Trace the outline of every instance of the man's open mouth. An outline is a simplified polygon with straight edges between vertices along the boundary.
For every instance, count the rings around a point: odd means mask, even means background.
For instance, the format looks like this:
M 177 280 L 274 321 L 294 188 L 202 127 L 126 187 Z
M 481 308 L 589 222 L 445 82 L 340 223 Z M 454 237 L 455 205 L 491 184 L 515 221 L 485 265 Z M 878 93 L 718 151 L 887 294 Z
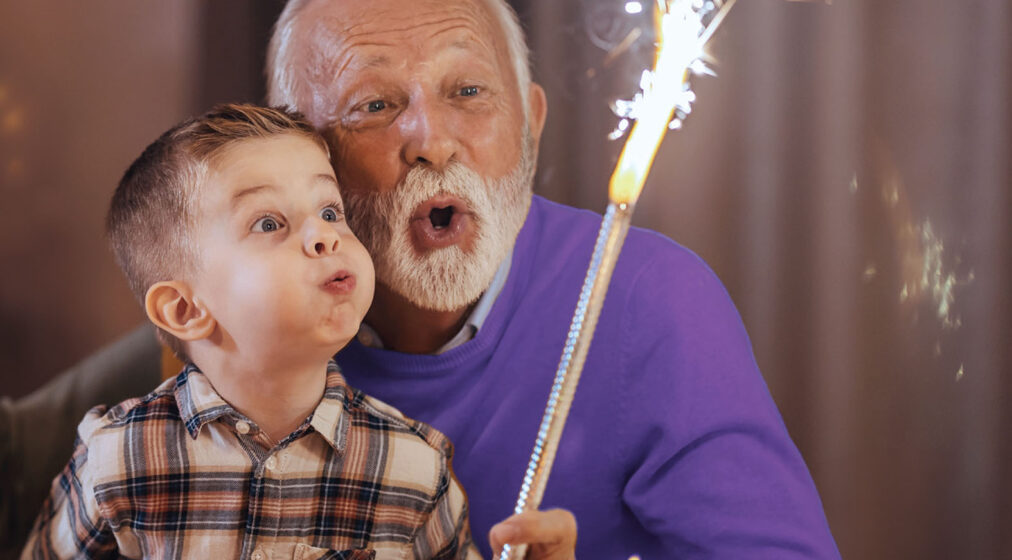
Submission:
M 452 218 L 456 210 L 454 206 L 452 206 L 433 208 L 429 214 L 429 219 L 433 228 L 437 230 L 441 230 L 447 227 L 451 224 Z
M 418 206 L 412 216 L 410 225 L 412 236 L 417 248 L 422 251 L 441 248 L 462 243 L 471 239 L 474 225 L 472 213 L 467 203 L 458 197 L 446 195 L 436 195 Z

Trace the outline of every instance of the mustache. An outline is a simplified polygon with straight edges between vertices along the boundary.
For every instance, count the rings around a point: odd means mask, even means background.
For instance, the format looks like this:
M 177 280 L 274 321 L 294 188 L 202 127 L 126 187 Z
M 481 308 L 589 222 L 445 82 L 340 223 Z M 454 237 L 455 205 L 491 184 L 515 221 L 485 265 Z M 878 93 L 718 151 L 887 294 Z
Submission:
M 402 180 L 390 191 L 379 193 L 345 193 L 346 217 L 351 228 L 360 239 L 380 242 L 384 238 L 389 239 L 393 228 L 406 225 L 409 218 L 417 207 L 437 195 L 448 195 L 462 199 L 475 213 L 472 217 L 480 230 L 487 218 L 480 209 L 488 208 L 488 182 L 476 172 L 460 162 L 451 162 L 442 172 L 422 165 L 411 168 Z

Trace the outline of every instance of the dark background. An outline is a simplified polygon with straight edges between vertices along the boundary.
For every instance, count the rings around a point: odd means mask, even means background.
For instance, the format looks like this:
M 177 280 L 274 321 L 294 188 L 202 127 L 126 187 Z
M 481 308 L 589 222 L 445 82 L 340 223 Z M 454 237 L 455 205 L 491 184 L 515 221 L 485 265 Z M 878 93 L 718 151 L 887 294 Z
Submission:
M 767 382 L 820 490 L 832 530 L 846 559 L 1012 558 L 1012 490 L 1012 447 L 1004 430 L 1012 424 L 1012 297 L 1012 186 L 1012 9 L 1008 0 L 857 0 L 829 3 L 752 0 L 739 3 L 709 47 L 720 77 L 693 80 L 699 99 L 683 131 L 668 135 L 637 210 L 636 223 L 662 232 L 702 255 L 722 278 L 743 316 Z M 263 100 L 262 55 L 281 1 L 163 2 L 43 0 L 0 4 L 0 323 L 2 396 L 21 396 L 143 320 L 105 246 L 101 228 L 107 201 L 123 170 L 144 146 L 170 125 L 217 102 Z M 616 121 L 607 106 L 612 99 L 631 96 L 651 52 L 645 38 L 606 65 L 606 56 L 634 26 L 650 22 L 625 13 L 621 0 L 516 0 L 532 46 L 535 77 L 548 90 L 549 108 L 536 191 L 552 199 L 601 211 L 620 143 L 606 140 Z

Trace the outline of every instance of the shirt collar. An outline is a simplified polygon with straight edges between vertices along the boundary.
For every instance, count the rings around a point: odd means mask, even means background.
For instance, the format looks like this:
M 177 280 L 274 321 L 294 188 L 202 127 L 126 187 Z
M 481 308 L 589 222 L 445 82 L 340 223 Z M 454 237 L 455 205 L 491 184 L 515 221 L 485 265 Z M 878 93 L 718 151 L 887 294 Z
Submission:
M 176 402 L 180 412 L 180 417 L 191 437 L 196 438 L 205 424 L 220 420 L 234 427 L 242 420 L 252 426 L 252 422 L 226 402 L 215 390 L 209 380 L 195 364 L 191 363 L 185 366 L 181 373 L 177 376 L 173 390 Z M 344 451 L 349 425 L 347 415 L 343 413 L 346 400 L 350 391 L 336 363 L 331 359 L 327 365 L 327 377 L 323 397 L 311 416 L 309 425 L 340 453 Z
M 498 268 L 489 287 L 482 295 L 462 327 L 453 338 L 433 353 L 437 355 L 453 349 L 469 341 L 474 338 L 490 314 L 495 302 L 506 284 L 511 266 L 513 252 L 512 248 Z M 364 346 L 377 349 L 384 349 L 383 342 L 376 331 L 363 322 L 360 326 L 357 337 L 358 341 Z
M 199 368 L 194 363 L 188 363 L 177 377 L 173 391 L 176 403 L 179 410 L 181 419 L 192 438 L 196 438 L 204 425 L 220 418 L 225 415 L 238 414 L 214 389 L 210 382 Z
M 337 452 L 344 453 L 350 421 L 347 414 L 345 414 L 346 400 L 352 393 L 334 360 L 329 360 L 327 367 L 327 379 L 324 394 L 319 404 L 311 417 L 310 424 Z

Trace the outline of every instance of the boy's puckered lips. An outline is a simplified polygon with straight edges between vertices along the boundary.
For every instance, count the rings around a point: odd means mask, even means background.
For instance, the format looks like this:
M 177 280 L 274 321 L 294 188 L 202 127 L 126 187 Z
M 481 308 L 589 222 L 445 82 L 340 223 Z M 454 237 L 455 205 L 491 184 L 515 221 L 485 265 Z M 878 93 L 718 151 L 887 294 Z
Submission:
M 356 279 L 353 274 L 346 270 L 340 270 L 325 281 L 322 286 L 324 290 L 333 294 L 346 294 L 350 293 L 355 289 L 356 283 Z
M 474 225 L 473 213 L 467 203 L 458 197 L 447 195 L 437 195 L 420 204 L 412 215 L 410 221 L 410 229 L 417 249 L 424 251 L 446 247 L 468 241 L 473 234 Z

